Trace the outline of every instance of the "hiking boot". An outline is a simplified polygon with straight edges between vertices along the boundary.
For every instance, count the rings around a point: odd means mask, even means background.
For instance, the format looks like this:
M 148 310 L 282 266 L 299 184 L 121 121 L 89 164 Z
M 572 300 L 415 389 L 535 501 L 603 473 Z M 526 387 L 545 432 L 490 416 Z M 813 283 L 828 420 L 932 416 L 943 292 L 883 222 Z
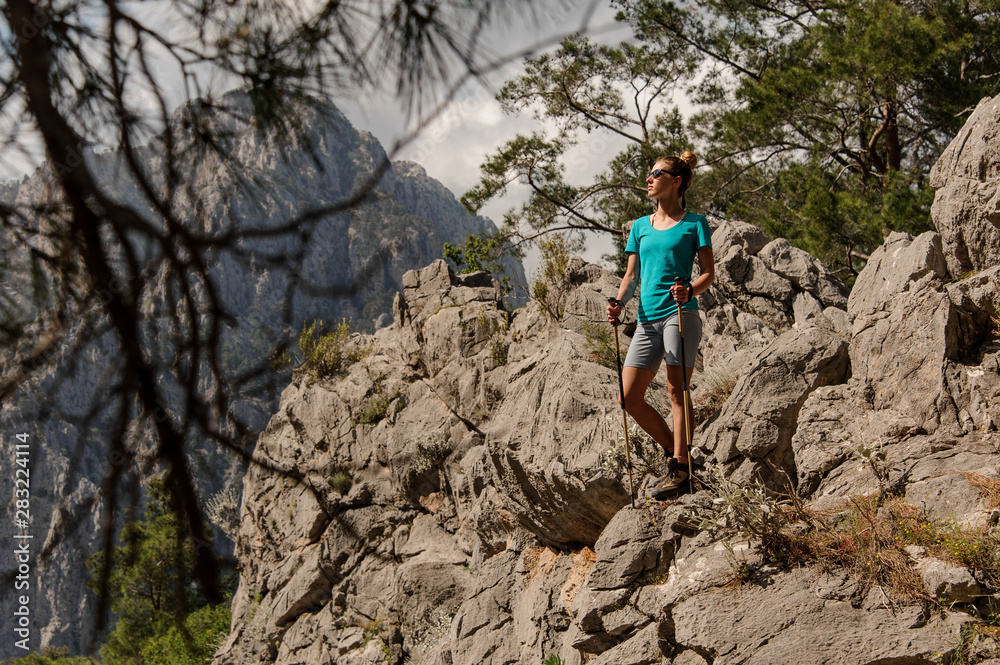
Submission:
M 688 465 L 679 463 L 673 458 L 668 459 L 667 473 L 656 484 L 650 491 L 649 497 L 654 500 L 662 500 L 675 496 L 688 490 L 689 469 Z
M 672 456 L 667 456 L 666 458 L 664 476 L 653 476 L 649 482 L 654 486 L 658 485 L 663 480 L 671 476 L 676 468 L 677 464 L 676 458 Z

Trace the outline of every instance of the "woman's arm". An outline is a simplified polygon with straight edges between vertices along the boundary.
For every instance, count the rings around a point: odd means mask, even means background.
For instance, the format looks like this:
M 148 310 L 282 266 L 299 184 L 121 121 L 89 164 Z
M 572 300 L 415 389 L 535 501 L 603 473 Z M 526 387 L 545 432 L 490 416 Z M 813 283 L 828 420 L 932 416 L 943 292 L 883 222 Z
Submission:
M 707 291 L 714 281 L 715 273 L 714 254 L 712 248 L 708 246 L 704 246 L 698 249 L 699 264 L 701 268 L 701 273 L 697 279 L 692 283 L 690 293 L 686 285 L 675 285 L 670 289 L 675 300 L 679 303 L 686 303 L 691 297 L 695 297 Z
M 608 304 L 607 310 L 609 322 L 613 322 L 618 319 L 621 312 L 621 307 L 625 305 L 631 298 L 635 290 L 637 283 L 637 255 L 634 253 L 629 253 L 626 270 L 621 283 L 616 297 L 621 306 Z
M 702 246 L 698 251 L 699 264 L 701 268 L 701 274 L 692 284 L 693 296 L 697 296 L 707 291 L 714 281 L 715 275 L 715 269 L 714 254 L 712 248 L 708 246 Z

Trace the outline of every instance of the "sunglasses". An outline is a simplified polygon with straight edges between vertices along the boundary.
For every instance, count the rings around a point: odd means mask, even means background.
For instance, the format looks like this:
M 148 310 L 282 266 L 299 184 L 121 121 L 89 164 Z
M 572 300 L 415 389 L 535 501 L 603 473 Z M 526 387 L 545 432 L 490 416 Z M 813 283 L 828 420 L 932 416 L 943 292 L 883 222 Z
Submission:
M 664 175 L 669 175 L 673 177 L 678 177 L 677 174 L 672 173 L 665 169 L 657 169 L 647 173 L 646 178 L 648 180 L 651 176 L 654 180 L 659 178 Z

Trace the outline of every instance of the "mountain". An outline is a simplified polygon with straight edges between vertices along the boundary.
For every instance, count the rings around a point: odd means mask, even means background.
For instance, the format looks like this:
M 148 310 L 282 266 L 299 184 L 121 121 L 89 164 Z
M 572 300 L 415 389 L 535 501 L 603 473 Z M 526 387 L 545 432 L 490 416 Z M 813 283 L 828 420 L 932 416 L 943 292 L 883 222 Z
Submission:
M 347 317 L 355 330 L 375 331 L 391 319 L 393 298 L 403 287 L 403 274 L 441 256 L 444 242 L 463 243 L 467 235 L 494 229 L 490 220 L 470 215 L 447 189 L 412 162 L 393 162 L 362 202 L 346 207 L 337 205 L 363 189 L 387 154 L 369 133 L 357 130 L 332 103 L 306 108 L 281 139 L 252 129 L 238 112 L 250 104 L 240 93 L 229 93 L 225 99 L 232 112 L 207 115 L 217 136 L 229 137 L 223 150 L 203 150 L 191 138 L 187 108 L 178 109 L 171 119 L 176 135 L 187 141 L 178 151 L 186 160 L 176 166 L 187 175 L 187 186 L 175 197 L 176 216 L 194 228 L 222 233 L 237 227 L 262 231 L 256 237 L 241 238 L 211 254 L 211 279 L 229 316 L 224 332 L 221 361 L 226 377 L 235 377 L 268 360 L 279 339 L 292 340 L 306 322 L 319 318 L 332 325 Z M 110 334 L 104 332 L 24 386 L 0 408 L 5 459 L 14 459 L 16 441 L 5 433 L 30 432 L 32 551 L 52 550 L 45 559 L 32 561 L 31 644 L 63 646 L 78 654 L 87 645 L 94 627 L 96 599 L 85 587 L 89 576 L 82 563 L 101 548 L 102 485 L 113 462 L 108 455 L 112 370 L 119 351 Z M 109 197 L 133 208 L 155 228 L 163 223 L 118 153 L 89 151 L 84 157 Z M 233 453 L 194 437 L 187 443 L 202 499 L 241 480 L 243 466 Z M 234 412 L 257 433 L 277 407 L 277 384 L 272 374 L 231 395 Z M 52 199 L 53 178 L 47 166 L 0 192 L 4 201 L 26 210 Z M 138 151 L 142 167 L 156 187 L 165 187 L 168 165 L 158 138 Z M 170 316 L 173 295 L 163 281 L 146 292 L 143 310 Z M 302 216 L 311 232 L 307 242 L 294 234 L 270 235 L 266 232 Z M 169 403 L 161 405 L 168 418 L 183 412 L 179 388 L 166 385 Z M 25 268 L 8 277 L 12 283 L 29 272 L 24 256 L 16 255 L 4 238 L 5 260 Z M 13 581 L 0 591 L 0 611 L 10 614 L 17 606 Z M 131 248 L 140 261 L 153 262 L 152 251 L 138 244 Z M 13 473 L 0 481 L 6 496 L 13 496 Z M 0 655 L 24 655 L 6 641 Z M 308 211 L 335 207 L 334 213 L 311 218 Z M 515 280 L 525 280 L 519 264 L 509 265 Z M 126 497 L 137 495 L 137 484 L 122 487 Z M 294 261 L 275 261 L 281 253 L 294 255 Z M 149 345 L 169 345 L 169 340 L 151 338 Z M 11 534 L 9 520 L 0 533 Z M 219 535 L 217 545 L 232 546 Z M 81 337 L 68 336 L 66 347 Z
M 1000 179 L 1000 98 L 983 101 L 936 167 L 938 233 L 891 235 L 872 256 L 850 293 L 815 257 L 735 220 L 711 220 L 718 279 L 701 300 L 705 333 L 692 395 L 700 415 L 693 447 L 697 491 L 660 504 L 644 498 L 664 460 L 654 445 L 633 430 L 633 452 L 625 456 L 605 298 L 617 290 L 618 279 L 574 257 L 544 302 L 506 312 L 495 283 L 483 274 L 455 275 L 442 260 L 405 275 L 391 325 L 363 338 L 374 350 L 343 378 L 312 382 L 296 373 L 257 444 L 254 457 L 272 466 L 251 465 L 246 475 L 235 551 L 240 575 L 231 633 L 216 655 L 214 665 L 271 664 L 567 665 L 909 663 L 982 662 L 1000 655 L 1000 643 L 989 629 L 976 633 L 977 617 L 995 616 L 1000 603 L 996 523 L 1000 492 L 1000 330 L 995 312 L 1000 296 L 996 207 Z M 669 405 L 665 386 L 653 383 L 650 401 Z M 379 398 L 385 402 L 376 419 L 357 417 Z M 990 247 L 970 246 L 961 239 L 989 239 Z M 639 498 L 630 496 L 629 457 Z

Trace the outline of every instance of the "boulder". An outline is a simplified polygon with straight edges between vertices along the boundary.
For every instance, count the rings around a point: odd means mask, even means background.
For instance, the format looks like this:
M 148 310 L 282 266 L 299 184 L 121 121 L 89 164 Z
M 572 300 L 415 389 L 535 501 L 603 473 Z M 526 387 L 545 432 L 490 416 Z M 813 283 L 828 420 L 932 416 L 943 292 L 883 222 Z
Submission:
M 931 170 L 930 182 L 937 190 L 931 212 L 935 224 L 942 238 L 948 269 L 952 276 L 961 277 L 972 271 L 980 271 L 1000 264 L 1000 129 L 1000 96 L 982 100 Z
M 685 649 L 696 651 L 715 663 L 743 663 L 749 665 L 769 665 L 773 663 L 867 665 L 892 662 L 935 663 L 942 653 L 950 653 L 959 639 L 961 615 L 926 615 L 922 607 L 859 606 L 851 600 L 852 584 L 846 581 L 836 586 L 816 585 L 820 580 L 814 571 L 797 569 L 774 575 L 761 584 L 748 584 L 732 589 L 716 589 L 684 599 L 673 607 L 671 613 L 674 629 L 672 640 Z
M 772 272 L 787 280 L 803 293 L 811 295 L 822 308 L 831 307 L 846 309 L 848 292 L 846 288 L 821 262 L 804 250 L 793 246 L 785 239 L 779 238 L 770 242 L 761 249 L 758 256 Z
M 955 305 L 943 284 L 947 273 L 939 235 L 929 232 L 915 238 L 902 234 L 892 234 L 872 256 L 868 264 L 859 276 L 848 303 L 848 313 L 854 321 L 850 352 L 853 377 L 872 390 L 872 406 L 877 410 L 890 409 L 909 414 L 926 430 L 934 432 L 945 418 L 957 423 L 957 414 L 949 409 L 943 368 L 948 360 L 962 360 L 983 334 L 972 325 L 971 313 Z M 887 353 L 886 349 L 905 349 L 907 353 Z
M 628 490 L 621 473 L 612 474 L 601 468 L 602 454 L 607 448 L 606 419 L 619 412 L 615 373 L 590 361 L 583 337 L 568 333 L 520 362 L 510 364 L 491 376 L 489 384 L 508 396 L 499 407 L 486 434 L 485 450 L 475 473 L 481 474 L 482 484 L 495 490 L 489 494 L 477 493 L 477 499 L 488 502 L 487 517 L 502 509 L 510 513 L 513 520 L 546 544 L 562 548 L 594 544 L 618 510 L 629 503 Z
M 711 220 L 713 224 L 713 249 L 716 261 L 716 282 L 711 291 L 701 298 L 705 310 L 709 312 L 717 305 L 734 305 L 743 317 L 750 316 L 758 320 L 773 333 L 780 333 L 793 324 L 804 325 L 807 321 L 829 327 L 835 325 L 836 315 L 823 318 L 825 309 L 844 310 L 847 300 L 847 290 L 844 284 L 814 257 L 781 239 L 772 239 L 755 227 L 735 220 Z M 736 312 L 729 311 L 730 318 L 737 318 Z M 736 326 L 744 333 L 747 326 Z M 719 328 L 721 321 L 712 327 Z
M 704 433 L 700 437 L 706 456 L 732 468 L 739 468 L 738 477 L 744 480 L 757 476 L 784 489 L 787 483 L 781 471 L 788 472 L 794 478 L 791 443 L 799 411 L 810 393 L 820 387 L 843 382 L 848 372 L 848 344 L 843 338 L 825 329 L 813 326 L 802 330 L 792 330 L 785 333 L 756 355 L 749 372 L 741 377 L 732 394 L 717 415 L 704 426 Z
M 916 569 L 920 573 L 926 593 L 933 598 L 944 604 L 967 603 L 974 601 L 978 596 L 983 595 L 983 591 L 968 568 L 941 560 L 933 557 L 927 557 L 918 563 Z

